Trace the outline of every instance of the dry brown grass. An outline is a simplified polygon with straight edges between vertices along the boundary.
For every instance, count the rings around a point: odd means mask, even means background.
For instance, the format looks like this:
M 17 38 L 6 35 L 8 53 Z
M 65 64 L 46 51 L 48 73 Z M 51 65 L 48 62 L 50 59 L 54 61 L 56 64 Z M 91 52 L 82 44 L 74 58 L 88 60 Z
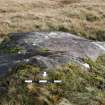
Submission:
M 53 30 L 62 31 L 66 31 L 80 35 L 92 39 L 96 39 L 100 40 L 105 39 L 105 0 L 0 0 L 0 36 L 6 36 L 8 33 L 13 32 L 20 32 L 39 31 L 49 31 Z

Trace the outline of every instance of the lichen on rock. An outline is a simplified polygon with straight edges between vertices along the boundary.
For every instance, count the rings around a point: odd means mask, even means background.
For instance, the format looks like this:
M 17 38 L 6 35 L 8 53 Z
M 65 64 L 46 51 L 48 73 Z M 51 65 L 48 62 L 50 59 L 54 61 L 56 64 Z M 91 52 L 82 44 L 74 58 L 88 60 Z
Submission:
M 22 64 L 27 64 L 36 65 L 43 68 L 47 70 L 48 69 L 56 68 L 58 66 L 72 62 L 72 61 L 81 65 L 82 67 L 85 64 L 84 59 L 88 58 L 94 61 L 96 60 L 98 56 L 103 55 L 105 52 L 102 48 L 105 46 L 101 47 L 97 46 L 96 41 L 95 43 L 81 37 L 79 37 L 69 33 L 59 32 L 30 32 L 28 33 L 12 33 L 8 39 L 4 39 L 0 46 L 0 75 L 8 73 L 9 69 L 11 69 Z M 100 42 L 100 46 L 102 46 L 103 43 Z

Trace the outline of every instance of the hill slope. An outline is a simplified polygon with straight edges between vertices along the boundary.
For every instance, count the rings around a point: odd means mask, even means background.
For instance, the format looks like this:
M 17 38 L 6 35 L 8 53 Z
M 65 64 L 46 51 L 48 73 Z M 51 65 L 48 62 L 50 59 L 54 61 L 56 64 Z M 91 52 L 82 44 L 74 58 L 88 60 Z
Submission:
M 104 30 L 105 24 L 105 0 L 93 0 L 95 1 L 89 0 L 45 0 L 1 0 L 0 3 L 0 36 L 4 36 L 8 34 L 10 32 L 26 32 L 44 30 L 44 31 L 53 30 L 66 31 L 80 35 L 94 40 L 98 39 L 99 40 L 105 40 L 105 28 Z

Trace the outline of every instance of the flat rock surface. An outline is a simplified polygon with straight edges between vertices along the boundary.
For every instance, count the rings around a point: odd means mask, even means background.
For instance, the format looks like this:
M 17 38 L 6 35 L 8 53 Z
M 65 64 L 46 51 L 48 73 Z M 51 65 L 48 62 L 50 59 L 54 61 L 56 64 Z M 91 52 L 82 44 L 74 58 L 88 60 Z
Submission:
M 37 65 L 45 69 L 50 69 L 59 66 L 63 64 L 69 63 L 73 61 L 77 62 L 78 63 L 83 63 L 83 59 L 87 58 L 87 57 L 93 60 L 94 62 L 97 58 L 97 57 L 105 53 L 105 42 L 93 42 L 89 40 L 85 39 L 81 37 L 76 36 L 69 33 L 59 32 L 32 32 L 28 33 L 11 33 L 9 39 L 5 39 L 1 44 L 2 45 L 4 49 L 0 49 L 0 76 L 6 75 L 7 73 L 17 66 L 18 66 L 24 63 L 24 64 L 28 64 Z M 14 53 L 11 53 L 4 50 L 5 49 L 15 49 L 13 48 L 18 48 L 19 50 Z

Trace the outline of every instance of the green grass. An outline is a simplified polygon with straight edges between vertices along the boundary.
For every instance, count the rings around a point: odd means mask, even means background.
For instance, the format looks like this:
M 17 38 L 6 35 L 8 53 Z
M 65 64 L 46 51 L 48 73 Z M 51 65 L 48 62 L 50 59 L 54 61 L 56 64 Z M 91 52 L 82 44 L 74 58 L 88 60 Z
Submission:
M 68 99 L 72 105 L 105 105 L 105 63 L 104 65 L 105 60 L 105 56 L 101 56 L 103 57 L 99 57 L 96 62 L 94 62 L 88 59 L 85 61 L 90 65 L 91 69 L 88 71 L 87 71 L 75 64 L 69 64 L 62 66 L 62 67 L 55 70 L 50 70 L 48 73 L 49 75 L 47 79 L 51 79 L 49 80 L 55 79 L 59 79 L 63 80 L 63 83 L 61 84 L 49 84 L 45 85 L 35 84 L 26 84 L 21 81 L 24 81 L 26 79 L 31 79 L 33 80 L 42 79 L 42 77 L 37 75 L 42 71 L 39 67 L 35 67 L 30 65 L 24 65 L 15 69 L 15 71 L 11 73 L 8 77 L 5 78 L 5 80 L 1 79 L 1 84 L 5 84 L 8 88 L 8 92 L 3 95 L 0 96 L 1 104 L 2 105 L 56 105 L 59 100 L 63 98 L 61 97 Z M 5 102 L 7 104 L 2 104 Z M 9 81 L 9 84 L 6 83 Z
M 92 22 L 100 20 L 101 17 L 98 16 L 91 13 L 87 13 L 89 14 L 86 14 L 86 20 Z
M 5 44 L 0 44 L 0 52 L 12 54 L 17 53 L 22 50 L 21 48 L 14 46 L 15 47 L 10 47 L 3 45 Z
M 15 47 L 13 48 L 8 48 L 4 49 L 3 48 L 4 52 L 9 53 L 16 53 L 20 51 L 20 48 Z

